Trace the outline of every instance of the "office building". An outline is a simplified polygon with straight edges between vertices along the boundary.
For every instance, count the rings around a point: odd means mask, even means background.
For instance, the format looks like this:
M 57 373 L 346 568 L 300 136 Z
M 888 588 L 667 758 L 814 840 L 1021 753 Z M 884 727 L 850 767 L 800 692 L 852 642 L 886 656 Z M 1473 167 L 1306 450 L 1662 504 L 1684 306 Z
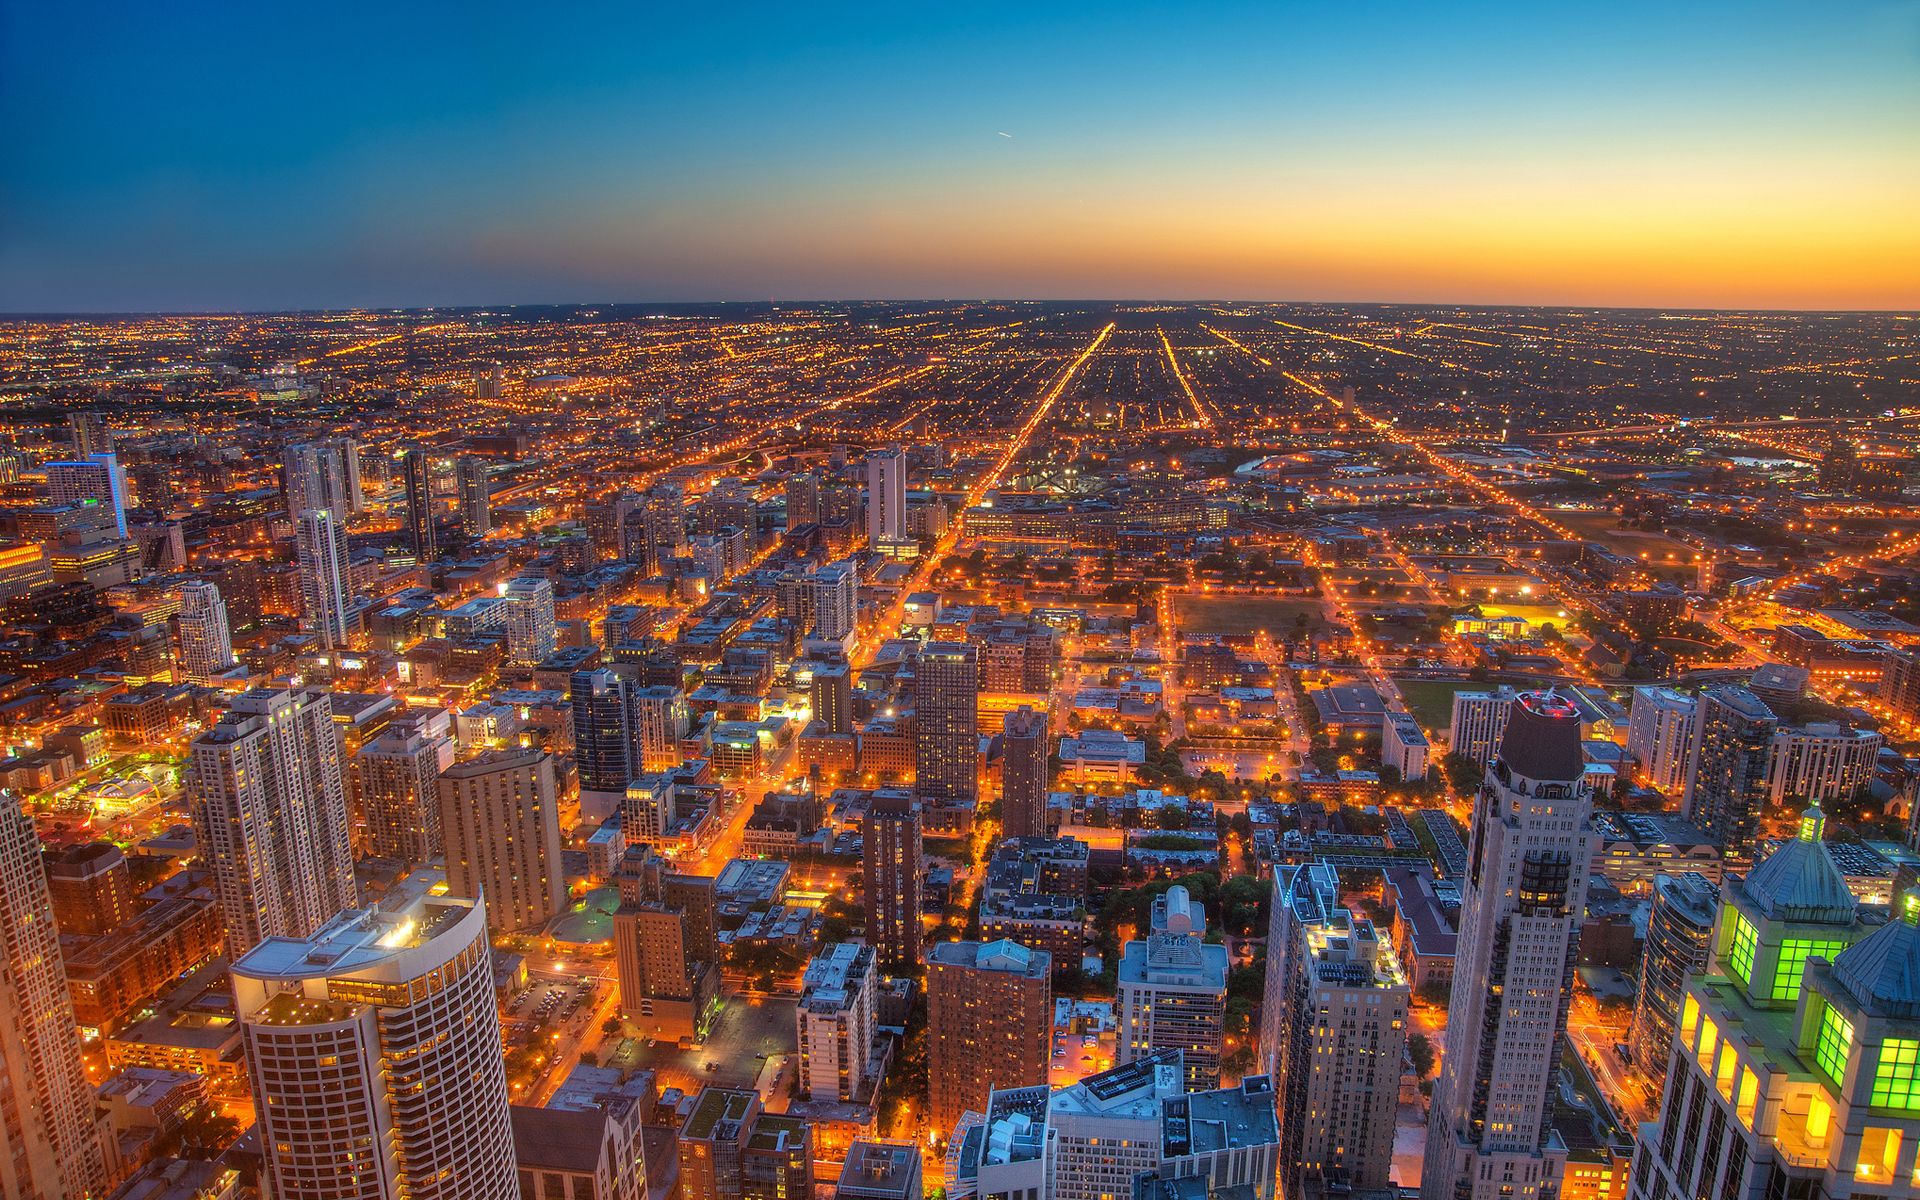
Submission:
M 836 734 L 850 734 L 854 732 L 854 725 L 851 670 L 845 663 L 836 663 L 816 667 L 811 675 L 810 687 L 812 719 L 823 724 L 826 732 Z
M 447 879 L 453 894 L 485 897 L 488 921 L 497 934 L 537 928 L 566 908 L 567 893 L 559 823 L 559 799 L 553 758 L 543 751 L 494 752 L 447 767 L 437 777 L 440 830 L 445 849 Z
M 462 532 L 469 539 L 483 539 L 492 532 L 491 495 L 488 463 L 483 459 L 470 455 L 464 455 L 456 460 L 456 477 Z
M 12 793 L 0 791 L 0 952 L 5 956 L 0 971 L 0 1195 L 70 1200 L 101 1194 L 107 1181 L 105 1147 L 94 1111 L 94 1093 L 83 1068 L 80 1043 L 35 824 Z
M 1512 702 L 1497 753 L 1475 798 L 1470 870 L 1464 882 L 1455 975 L 1448 1010 L 1448 1045 L 1430 1111 L 1421 1191 L 1425 1200 L 1542 1200 L 1558 1188 L 1567 1152 L 1551 1122 L 1552 1085 L 1561 1048 L 1595 837 L 1590 829 L 1591 789 L 1582 755 L 1580 710 L 1550 691 L 1523 693 Z
M 1117 1063 L 1127 1063 L 1158 1050 L 1181 1050 L 1188 1090 L 1216 1087 L 1219 1080 L 1229 964 L 1225 946 L 1205 943 L 1205 911 L 1184 886 L 1176 885 L 1154 901 L 1148 938 L 1126 943 L 1119 968 L 1117 1009 L 1119 1025 Z
M 45 467 L 49 500 L 55 504 L 72 505 L 100 512 L 96 526 L 110 531 L 114 537 L 125 539 L 128 535 L 127 517 L 128 492 L 124 473 L 115 453 L 108 451 L 91 454 L 80 460 L 48 462 Z
M 796 1011 L 798 1064 L 796 1085 L 802 1098 L 866 1102 L 877 1080 L 871 1071 L 875 1035 L 877 978 L 873 948 L 857 943 L 841 942 L 825 947 L 807 966 Z
M 557 632 L 553 588 L 550 580 L 537 576 L 520 576 L 510 581 L 503 594 L 508 606 L 507 626 L 509 657 L 518 666 L 534 666 L 552 656 L 557 648 Z
M 874 451 L 866 460 L 866 527 L 870 548 L 882 554 L 894 553 L 904 544 L 908 544 L 906 500 L 907 458 L 899 448 Z
M 346 781 L 331 700 L 325 691 L 256 688 L 237 697 L 216 724 L 191 742 L 188 787 L 200 855 L 213 874 L 233 954 L 240 954 L 267 937 L 304 938 L 357 901 Z
M 454 764 L 455 750 L 446 713 L 442 710 L 394 723 L 360 748 L 352 763 L 360 847 L 365 854 L 417 866 L 443 854 L 438 780 L 442 771 Z
M 1053 1022 L 1050 955 L 1009 941 L 987 943 L 956 941 L 931 944 L 926 950 L 930 1097 L 934 1128 L 950 1130 L 967 1110 L 985 1110 L 991 1091 L 1046 1083 Z
M 1667 1196 L 1860 1198 L 1910 1194 L 1920 1136 L 1920 945 L 1911 904 L 1895 919 L 1874 927 L 1861 922 L 1855 902 L 1822 839 L 1823 819 L 1817 807 L 1804 814 L 1799 834 L 1754 867 L 1744 880 L 1730 876 L 1722 890 L 1707 969 L 1687 981 L 1669 1054 L 1651 1073 L 1665 1078 L 1659 1118 L 1642 1126 L 1630 1183 L 1631 1200 L 1659 1200 Z
M 1879 732 L 1829 723 L 1817 723 L 1799 727 L 1781 727 L 1774 732 L 1770 746 L 1765 784 L 1767 801 L 1777 804 L 1791 799 L 1823 805 L 1851 800 L 1872 781 L 1875 766 L 1885 739 Z
M 296 550 L 303 609 L 302 625 L 316 636 L 324 650 L 347 649 L 353 628 L 349 607 L 352 592 L 347 540 L 343 521 L 334 510 L 320 509 L 302 512 L 296 523 Z
M 629 709 L 631 721 L 631 748 L 629 758 L 639 773 L 665 771 L 677 766 L 687 757 L 681 745 L 690 728 L 690 711 L 685 695 L 679 688 L 667 685 L 630 688 Z
M 883 967 L 909 967 L 920 961 L 921 934 L 922 822 L 918 804 L 905 794 L 895 793 L 874 794 L 862 822 L 863 864 L 865 881 L 866 941 L 876 949 Z
M 758 1092 L 708 1087 L 702 1089 L 678 1134 L 679 1200 L 811 1200 L 813 1147 L 811 1125 L 796 1117 L 764 1113 Z
M 406 498 L 406 524 L 409 547 L 420 562 L 429 563 L 438 557 L 437 535 L 434 522 L 431 457 L 427 451 L 415 447 L 405 453 L 403 464 Z
M 1001 817 L 1004 837 L 1050 837 L 1052 829 L 1048 813 L 1049 780 L 1048 775 L 1049 736 L 1046 716 L 1024 705 L 1005 716 L 1003 730 L 1002 796 Z
M 856 1139 L 848 1146 L 835 1189 L 836 1200 L 923 1200 L 921 1155 L 918 1147 L 910 1142 L 896 1142 Z
M 114 932 L 133 920 L 136 912 L 136 895 L 124 852 L 110 841 L 99 841 L 47 850 L 42 858 L 54 920 L 61 934 L 77 937 L 100 937 Z
M 1045 1153 L 1046 1200 L 1129 1200 L 1136 1178 L 1161 1172 L 1164 1105 L 1185 1094 L 1185 1076 L 1177 1049 L 1148 1054 L 1055 1091 L 1046 1100 L 1041 1138 Z
M 1269 928 L 1265 996 L 1261 1022 L 1260 1055 L 1267 1075 L 1282 1082 L 1280 1137 L 1283 1193 L 1290 1198 L 1372 1192 L 1389 1187 L 1403 1057 L 1406 1050 L 1411 989 L 1390 947 L 1370 921 L 1340 907 L 1338 873 L 1328 863 L 1320 862 L 1276 873 Z
M 919 649 L 914 676 L 914 734 L 915 790 L 918 795 L 943 803 L 972 803 L 978 799 L 978 767 L 979 739 L 977 716 L 979 690 L 975 647 L 963 643 L 930 642 Z
M 289 518 L 297 522 L 300 514 L 309 510 L 324 509 L 346 516 L 361 511 L 364 506 L 360 483 L 358 449 L 350 439 L 341 438 L 289 446 L 284 465 L 283 486 Z
M 1676 795 L 1683 791 L 1695 741 L 1697 706 L 1694 696 L 1664 687 L 1644 687 L 1635 690 L 1630 711 L 1627 750 L 1637 764 L 1640 777 L 1649 785 L 1665 793 Z
M 577 671 L 570 677 L 569 696 L 574 728 L 574 752 L 583 809 L 616 808 L 623 802 L 630 781 L 643 772 L 633 758 L 633 722 L 630 702 L 631 684 L 608 669 Z
M 1724 684 L 1703 690 L 1697 702 L 1695 743 L 1682 799 L 1684 815 L 1734 857 L 1750 853 L 1757 835 L 1759 817 L 1767 798 L 1767 778 L 1773 737 L 1779 721 L 1766 705 L 1744 688 Z
M 306 938 L 268 938 L 233 963 L 235 1014 L 242 1025 L 267 1186 L 276 1200 L 518 1200 L 519 1194 L 484 902 L 431 895 L 424 876 L 404 879 L 380 906 L 344 910 Z
M 210 581 L 194 580 L 180 585 L 180 608 L 175 618 L 179 641 L 179 666 L 186 682 L 204 685 L 211 683 L 234 668 L 235 664 L 226 606 L 216 585 Z
M 651 845 L 630 845 L 614 876 L 621 900 L 613 919 L 615 960 L 622 1017 L 655 1038 L 705 1040 L 719 1008 L 719 952 L 717 938 L 717 901 L 712 878 L 675 873 Z
M 1656 1083 L 1663 1079 L 1682 1001 L 1691 978 L 1707 970 L 1711 934 L 1718 905 L 1719 888 L 1703 874 L 1690 872 L 1679 875 L 1659 874 L 1654 881 L 1652 905 L 1644 945 L 1633 1020 L 1628 1041 L 1635 1070 Z
M 68 416 L 70 438 L 75 456 L 83 459 L 99 453 L 113 451 L 113 437 L 100 413 L 73 410 Z
M 1406 712 L 1390 711 L 1383 714 L 1382 768 L 1392 768 L 1403 781 L 1416 784 L 1425 780 L 1430 762 L 1431 747 L 1417 720 Z
M 1459 754 L 1482 766 L 1489 765 L 1501 741 L 1506 721 L 1516 694 L 1511 687 L 1501 686 L 1491 690 L 1455 692 L 1453 696 L 1448 740 L 1450 753 Z

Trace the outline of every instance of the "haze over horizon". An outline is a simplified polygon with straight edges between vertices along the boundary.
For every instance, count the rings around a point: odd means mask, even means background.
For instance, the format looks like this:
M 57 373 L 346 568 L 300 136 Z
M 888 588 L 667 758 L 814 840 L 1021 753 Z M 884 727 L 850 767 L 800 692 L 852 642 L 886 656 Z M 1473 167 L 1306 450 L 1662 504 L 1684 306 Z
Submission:
M 165 14 L 13 6 L 0 16 L 0 109 L 12 144 L 0 168 L 0 312 L 247 311 L 508 304 L 878 300 L 978 296 L 1065 300 L 1260 298 L 1352 303 L 1908 311 L 1920 302 L 1920 4 L 1883 0 L 1839 5 L 1624 4 L 1600 13 L 1391 3 L 1357 13 L 1230 5 L 1199 16 L 1146 7 L 813 13 L 755 4 L 693 15 L 592 6 L 541 14 L 491 2 L 444 12 L 347 5 L 323 28 L 288 13 L 203 4 Z

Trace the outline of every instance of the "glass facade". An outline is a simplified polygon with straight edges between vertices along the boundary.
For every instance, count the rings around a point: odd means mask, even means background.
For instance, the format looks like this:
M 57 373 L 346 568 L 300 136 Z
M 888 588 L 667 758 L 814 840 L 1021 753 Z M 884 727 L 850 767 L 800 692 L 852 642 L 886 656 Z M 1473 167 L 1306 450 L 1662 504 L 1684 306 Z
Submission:
M 1870 1102 L 1875 1107 L 1895 1108 L 1911 1112 L 1920 1111 L 1920 1052 L 1920 1040 L 1890 1038 L 1882 1042 L 1876 1067 Z
M 1851 1049 L 1854 1030 L 1852 1024 L 1835 1009 L 1828 1007 L 1823 1012 L 1815 1046 L 1815 1062 L 1838 1086 L 1842 1081 Z
M 1799 999 L 1805 965 L 1809 958 L 1817 956 L 1832 960 L 1850 944 L 1842 939 L 1790 938 L 1782 943 L 1769 999 L 1789 1001 Z
M 1735 979 L 1744 987 L 1750 983 L 1757 946 L 1757 933 L 1751 922 L 1739 911 L 1730 907 L 1729 911 L 1732 933 L 1726 961 L 1728 969 Z

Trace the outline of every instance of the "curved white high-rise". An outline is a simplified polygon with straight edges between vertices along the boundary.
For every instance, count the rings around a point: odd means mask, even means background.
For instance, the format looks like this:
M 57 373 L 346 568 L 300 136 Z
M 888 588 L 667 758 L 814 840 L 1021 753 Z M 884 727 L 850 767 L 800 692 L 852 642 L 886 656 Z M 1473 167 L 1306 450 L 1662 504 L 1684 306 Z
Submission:
M 431 896 L 425 876 L 405 880 L 381 907 L 345 910 L 307 939 L 269 938 L 233 964 L 232 979 L 260 1121 L 260 1141 L 273 1196 L 285 1200 L 514 1200 L 519 1196 L 501 1037 L 494 997 L 483 901 Z
M 183 584 L 180 589 L 180 610 L 177 616 L 181 671 L 188 682 L 205 684 L 235 666 L 227 610 L 217 586 L 213 582 L 196 580 Z

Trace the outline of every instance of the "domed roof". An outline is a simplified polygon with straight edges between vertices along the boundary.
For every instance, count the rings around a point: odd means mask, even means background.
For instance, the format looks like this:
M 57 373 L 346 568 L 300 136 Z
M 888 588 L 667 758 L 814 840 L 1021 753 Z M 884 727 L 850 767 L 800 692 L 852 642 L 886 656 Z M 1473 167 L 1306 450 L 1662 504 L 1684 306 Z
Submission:
M 1751 870 L 1745 881 L 1745 893 L 1757 904 L 1765 918 L 1787 921 L 1850 924 L 1854 919 L 1858 904 L 1821 839 L 1825 817 L 1816 805 L 1804 813 L 1798 837 L 1785 843 Z
M 1853 998 L 1872 1014 L 1905 1018 L 1920 1017 L 1920 926 L 1915 925 L 1915 896 L 1904 897 L 1909 910 L 1903 919 L 1891 921 L 1838 955 L 1833 964 L 1834 976 Z

